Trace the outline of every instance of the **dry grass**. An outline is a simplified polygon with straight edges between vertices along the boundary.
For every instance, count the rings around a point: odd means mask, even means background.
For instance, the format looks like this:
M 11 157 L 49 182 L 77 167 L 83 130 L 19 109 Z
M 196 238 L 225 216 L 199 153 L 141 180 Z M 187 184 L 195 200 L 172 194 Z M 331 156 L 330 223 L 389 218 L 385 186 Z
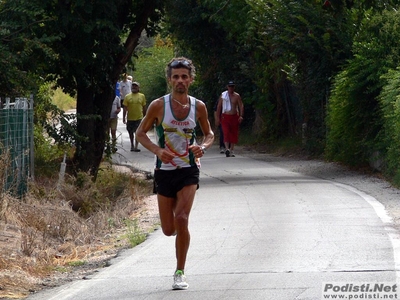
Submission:
M 116 255 L 119 250 L 131 246 L 127 233 L 129 231 L 127 220 L 135 221 L 146 214 L 146 197 L 151 194 L 152 184 L 144 174 L 116 172 L 111 165 L 104 165 L 95 184 L 86 174 L 80 174 L 77 179 L 68 176 L 62 185 L 57 185 L 57 180 L 37 178 L 29 187 L 29 192 L 24 199 L 16 199 L 6 194 L 0 194 L 0 299 L 23 299 L 33 292 L 49 286 L 59 285 L 61 280 L 71 280 L 71 276 L 84 276 L 85 272 L 104 266 L 105 262 Z M 139 221 L 138 231 L 151 231 L 158 221 L 153 212 L 149 220 Z M 0 176 L 2 169 L 0 161 Z

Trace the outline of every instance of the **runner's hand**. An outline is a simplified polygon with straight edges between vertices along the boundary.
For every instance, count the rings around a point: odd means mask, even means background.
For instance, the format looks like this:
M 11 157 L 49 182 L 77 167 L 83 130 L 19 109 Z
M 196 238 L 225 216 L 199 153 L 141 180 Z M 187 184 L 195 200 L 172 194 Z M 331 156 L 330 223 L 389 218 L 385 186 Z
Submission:
M 203 156 L 204 154 L 202 150 L 201 146 L 197 145 L 193 145 L 189 146 L 189 151 L 191 151 L 197 159 L 198 158 L 199 158 Z
M 167 163 L 171 163 L 171 161 L 175 158 L 175 154 L 169 150 L 164 148 L 159 148 L 155 153 L 160 160 L 164 163 L 167 164 Z

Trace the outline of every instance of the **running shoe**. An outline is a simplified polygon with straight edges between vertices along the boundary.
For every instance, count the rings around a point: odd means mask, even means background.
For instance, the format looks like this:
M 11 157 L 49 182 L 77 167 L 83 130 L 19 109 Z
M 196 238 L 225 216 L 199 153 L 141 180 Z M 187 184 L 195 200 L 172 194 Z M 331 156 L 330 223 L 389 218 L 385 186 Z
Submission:
M 235 157 L 235 153 L 234 155 L 233 151 L 231 151 L 230 156 L 231 157 Z
M 188 289 L 189 286 L 187 282 L 186 281 L 186 277 L 183 272 L 182 270 L 177 270 L 174 275 L 174 282 L 172 286 L 173 289 L 176 290 L 183 290 Z
M 220 148 L 220 153 L 223 154 L 225 153 L 225 149 L 224 148 Z
M 228 148 L 225 152 L 226 157 L 230 157 L 230 151 Z

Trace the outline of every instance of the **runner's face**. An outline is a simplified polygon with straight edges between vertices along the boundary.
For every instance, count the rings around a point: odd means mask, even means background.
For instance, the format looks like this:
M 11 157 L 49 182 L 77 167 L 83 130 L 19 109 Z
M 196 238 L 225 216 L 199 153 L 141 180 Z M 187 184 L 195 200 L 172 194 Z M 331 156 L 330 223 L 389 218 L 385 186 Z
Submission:
M 169 84 L 172 86 L 173 92 L 181 94 L 187 94 L 190 85 L 193 81 L 193 80 L 190 76 L 190 72 L 188 69 L 184 68 L 172 68 L 171 71 L 171 76 L 168 80 Z

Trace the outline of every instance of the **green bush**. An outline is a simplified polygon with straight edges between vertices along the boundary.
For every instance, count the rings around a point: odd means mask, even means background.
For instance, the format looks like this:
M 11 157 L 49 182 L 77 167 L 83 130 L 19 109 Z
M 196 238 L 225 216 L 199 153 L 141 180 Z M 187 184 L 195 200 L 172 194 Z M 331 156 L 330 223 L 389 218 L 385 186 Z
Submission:
M 385 172 L 389 177 L 393 178 L 393 183 L 400 187 L 400 108 L 400 67 L 396 70 L 391 70 L 383 77 L 388 80 L 379 98 L 382 109 L 384 121 L 384 143 L 386 148 L 385 163 Z
M 355 90 L 353 80 L 347 71 L 343 71 L 336 76 L 333 90 L 327 110 L 327 118 L 326 122 L 328 129 L 326 144 L 325 154 L 327 158 L 353 165 L 358 163 L 361 159 L 360 155 L 362 155 L 362 147 L 360 144 L 359 137 L 361 134 L 363 120 L 357 118 L 358 104 L 355 98 L 357 90 Z
M 168 40 L 164 41 L 160 39 L 156 39 L 156 43 L 153 47 L 147 48 L 143 48 L 138 54 L 138 56 L 134 63 L 135 67 L 133 75 L 133 79 L 141 84 L 140 90 L 146 97 L 147 103 L 167 93 L 167 87 L 165 75 L 165 68 L 170 59 L 174 56 L 173 47 L 168 42 Z
M 34 157 L 35 173 L 45 177 L 52 177 L 60 168 L 60 163 L 62 162 L 65 151 L 69 152 L 71 148 L 69 147 L 60 147 L 54 143 L 52 139 L 45 135 L 43 129 L 39 124 L 34 127 Z
M 385 151 L 385 143 L 384 120 L 378 98 L 386 81 L 382 76 L 391 69 L 395 69 L 400 63 L 400 16 L 398 11 L 385 11 L 381 14 L 367 15 L 353 43 L 353 58 L 348 61 L 343 70 L 335 77 L 332 94 L 329 100 L 327 120 L 328 134 L 327 132 L 326 154 L 327 158 L 353 165 L 362 165 L 368 163 L 374 155 Z
M 58 89 L 53 90 L 52 97 L 52 103 L 57 106 L 60 110 L 66 111 L 77 108 L 76 107 L 76 99 L 67 94 L 63 92 L 61 88 L 56 88 Z

